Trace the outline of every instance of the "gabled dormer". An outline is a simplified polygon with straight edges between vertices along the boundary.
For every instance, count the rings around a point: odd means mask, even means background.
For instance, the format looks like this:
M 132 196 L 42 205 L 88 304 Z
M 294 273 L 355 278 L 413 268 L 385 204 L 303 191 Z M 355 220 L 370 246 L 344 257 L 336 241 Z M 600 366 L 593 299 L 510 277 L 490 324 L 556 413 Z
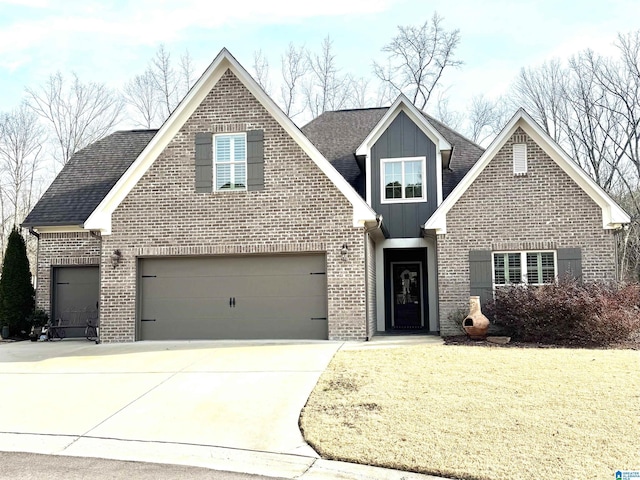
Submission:
M 375 126 L 356 150 L 356 157 L 364 163 L 366 201 L 376 212 L 382 215 L 386 227 L 391 237 L 420 237 L 421 218 L 428 217 L 434 212 L 443 200 L 442 174 L 443 162 L 449 158 L 452 146 L 426 118 L 404 95 L 400 95 Z

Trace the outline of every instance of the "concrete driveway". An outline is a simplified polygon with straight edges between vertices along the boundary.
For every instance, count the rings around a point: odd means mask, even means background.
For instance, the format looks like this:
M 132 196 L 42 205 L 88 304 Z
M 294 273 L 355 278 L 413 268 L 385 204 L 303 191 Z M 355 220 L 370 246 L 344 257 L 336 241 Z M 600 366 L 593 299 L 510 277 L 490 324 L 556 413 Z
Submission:
M 166 455 L 173 455 L 171 463 L 200 464 L 191 458 L 181 462 L 179 455 L 204 457 L 218 455 L 233 463 L 232 452 L 244 452 L 257 462 L 260 456 L 268 463 L 270 454 L 282 454 L 297 466 L 297 458 L 318 457 L 304 441 L 298 427 L 299 414 L 320 375 L 342 343 L 336 342 L 141 342 L 133 344 L 97 345 L 81 340 L 65 340 L 58 342 L 20 342 L 0 345 L 0 401 L 3 413 L 0 417 L 0 450 L 114 458 L 128 458 L 133 450 L 146 450 L 150 461 L 166 461 Z M 234 461 L 245 462 L 247 458 L 239 457 Z

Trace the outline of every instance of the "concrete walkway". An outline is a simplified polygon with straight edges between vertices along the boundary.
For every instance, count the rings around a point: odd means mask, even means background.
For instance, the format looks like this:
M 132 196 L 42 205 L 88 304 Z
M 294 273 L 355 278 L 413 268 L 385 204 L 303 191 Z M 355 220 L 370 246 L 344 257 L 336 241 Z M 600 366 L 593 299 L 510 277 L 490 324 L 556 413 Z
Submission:
M 390 343 L 344 344 L 340 342 L 277 342 L 273 341 L 231 342 L 141 342 L 133 344 L 97 345 L 81 340 L 66 340 L 59 342 L 20 342 L 0 345 L 0 377 L 4 415 L 0 419 L 0 450 L 188 465 L 286 478 L 376 478 L 395 479 L 430 478 L 423 475 L 322 460 L 304 441 L 298 427 L 299 414 L 318 379 L 337 350 L 342 347 L 356 348 L 389 347 L 398 340 L 388 336 Z

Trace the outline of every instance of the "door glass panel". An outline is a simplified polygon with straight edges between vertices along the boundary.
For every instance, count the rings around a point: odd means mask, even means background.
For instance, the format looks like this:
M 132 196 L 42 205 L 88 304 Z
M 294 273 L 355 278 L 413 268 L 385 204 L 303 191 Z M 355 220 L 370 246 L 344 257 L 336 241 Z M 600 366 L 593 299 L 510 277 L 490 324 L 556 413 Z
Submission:
M 392 298 L 393 308 L 393 328 L 418 328 L 422 327 L 422 280 L 421 263 L 417 262 L 400 262 L 398 263 L 392 263 L 392 278 L 393 294 Z

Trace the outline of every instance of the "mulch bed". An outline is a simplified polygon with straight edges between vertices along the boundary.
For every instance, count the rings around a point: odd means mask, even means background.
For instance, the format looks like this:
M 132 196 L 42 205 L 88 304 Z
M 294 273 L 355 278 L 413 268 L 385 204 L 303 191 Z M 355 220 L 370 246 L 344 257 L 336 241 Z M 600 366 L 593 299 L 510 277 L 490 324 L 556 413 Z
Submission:
M 632 340 L 629 340 L 606 346 L 599 346 L 582 342 L 568 340 L 562 343 L 550 344 L 535 342 L 525 342 L 511 341 L 506 344 L 497 344 L 489 342 L 485 340 L 473 340 L 465 335 L 443 337 L 445 345 L 455 345 L 468 346 L 489 347 L 512 348 L 579 348 L 602 349 L 625 349 L 640 350 L 640 336 Z

